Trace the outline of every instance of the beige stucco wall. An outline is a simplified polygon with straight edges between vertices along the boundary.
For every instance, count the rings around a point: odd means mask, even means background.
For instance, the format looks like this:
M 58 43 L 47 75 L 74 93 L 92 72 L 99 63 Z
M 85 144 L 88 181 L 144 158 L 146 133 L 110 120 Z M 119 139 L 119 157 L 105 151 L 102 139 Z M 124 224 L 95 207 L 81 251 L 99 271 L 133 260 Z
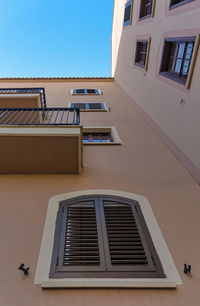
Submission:
M 200 51 L 198 53 L 193 75 L 190 89 L 188 90 L 182 85 L 159 75 L 159 71 L 162 55 L 164 37 L 184 37 L 197 36 L 200 32 L 200 1 L 198 0 L 192 2 L 175 9 L 169 11 L 169 0 L 164 1 L 156 0 L 155 14 L 154 18 L 148 18 L 142 21 L 138 21 L 140 5 L 140 1 L 135 0 L 133 6 L 133 14 L 132 25 L 124 27 L 122 32 L 122 27 L 124 11 L 124 0 L 115 0 L 115 6 L 113 26 L 112 43 L 113 58 L 112 63 L 112 72 L 116 80 L 120 85 L 137 103 L 147 115 L 163 132 L 163 138 L 169 137 L 169 142 L 174 150 L 195 177 L 200 183 L 200 141 L 199 130 L 200 114 L 199 91 Z M 147 72 L 140 68 L 134 65 L 136 42 L 137 39 L 144 39 L 148 36 L 152 36 L 148 68 Z M 120 39 L 118 34 L 121 34 Z
M 37 305 L 46 306 L 86 305 L 141 306 L 169 305 L 178 306 L 199 306 L 200 266 L 199 223 L 200 207 L 199 203 L 200 195 L 199 187 L 192 178 L 187 171 L 167 147 L 147 124 L 137 109 L 132 99 L 114 82 L 39 82 L 9 83 L 1 83 L 1 87 L 45 87 L 47 100 L 47 106 L 65 106 L 71 101 L 104 101 L 112 108 L 110 112 L 95 112 L 81 113 L 81 125 L 107 125 L 116 126 L 122 141 L 122 145 L 110 146 L 84 146 L 83 164 L 84 164 L 82 175 L 0 175 L 0 239 L 1 243 L 0 268 L 0 305 L 5 306 Z M 140 194 L 148 198 L 178 270 L 183 281 L 183 285 L 174 290 L 122 289 L 56 289 L 42 290 L 39 285 L 34 285 L 34 278 L 49 198 L 58 194 L 88 189 L 109 189 L 120 190 Z M 103 92 L 102 96 L 74 97 L 68 95 L 70 88 L 86 88 L 84 87 L 100 88 Z M 26 277 L 17 268 L 22 262 L 30 268 L 30 275 Z M 192 276 L 183 275 L 183 263 L 192 264 Z

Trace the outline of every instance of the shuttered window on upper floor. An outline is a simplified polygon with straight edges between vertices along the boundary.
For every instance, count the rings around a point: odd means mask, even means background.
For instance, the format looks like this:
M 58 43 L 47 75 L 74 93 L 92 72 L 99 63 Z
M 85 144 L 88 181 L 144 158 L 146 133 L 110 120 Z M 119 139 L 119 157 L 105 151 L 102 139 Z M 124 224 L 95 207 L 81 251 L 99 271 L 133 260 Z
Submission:
M 92 88 L 88 88 L 86 89 L 72 89 L 70 92 L 71 95 L 99 95 L 101 94 L 101 90 L 100 89 Z
M 120 197 L 102 196 L 98 196 L 78 197 L 73 199 L 60 202 L 57 218 L 54 244 L 50 274 L 51 278 L 122 278 L 158 278 L 165 277 L 163 271 L 161 264 L 155 249 L 141 210 L 138 202 Z
M 86 103 L 80 102 L 82 103 L 70 103 L 70 107 L 75 108 L 77 108 L 81 110 L 82 111 L 107 111 L 107 107 L 106 109 L 105 103 L 101 102 L 100 103 L 98 102 L 90 102 Z

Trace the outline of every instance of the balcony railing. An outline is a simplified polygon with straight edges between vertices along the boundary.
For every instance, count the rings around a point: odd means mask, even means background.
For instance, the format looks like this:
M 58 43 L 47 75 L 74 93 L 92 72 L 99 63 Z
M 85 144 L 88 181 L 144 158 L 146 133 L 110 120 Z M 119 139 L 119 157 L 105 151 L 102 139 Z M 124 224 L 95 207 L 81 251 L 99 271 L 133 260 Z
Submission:
M 49 125 L 53 126 L 58 125 L 80 125 L 80 114 L 79 109 L 73 108 L 0 108 L 0 126 L 37 126 L 41 126 L 41 125 L 45 126 Z
M 41 98 L 42 107 L 46 107 L 45 89 L 43 88 L 0 88 L 0 95 L 11 95 L 11 94 L 15 95 L 20 94 L 40 94 Z

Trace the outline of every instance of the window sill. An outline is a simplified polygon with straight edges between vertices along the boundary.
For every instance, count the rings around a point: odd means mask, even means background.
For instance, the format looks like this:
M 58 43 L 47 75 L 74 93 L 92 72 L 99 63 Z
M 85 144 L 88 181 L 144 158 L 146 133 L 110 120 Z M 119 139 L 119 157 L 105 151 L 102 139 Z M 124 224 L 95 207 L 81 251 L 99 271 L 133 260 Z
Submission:
M 105 109 L 80 109 L 80 112 L 106 112 L 109 110 Z
M 160 75 L 167 78 L 180 84 L 184 86 L 185 86 L 187 79 L 178 77 L 172 73 L 166 72 L 160 72 Z
M 139 18 L 139 21 L 142 21 L 147 19 L 153 16 L 151 15 L 153 14 L 148 14 L 150 15 L 146 15 L 144 16 Z
M 75 279 L 48 279 L 44 281 L 41 282 L 41 287 L 44 288 L 171 288 L 173 289 L 177 287 L 177 283 L 169 279 L 103 279 L 105 278 L 100 279 L 92 278 L 93 279 L 81 278 L 82 279 L 78 278 L 79 279 L 73 278 Z
M 187 4 L 194 1 L 195 0 L 185 0 L 185 1 L 172 5 L 169 7 L 169 10 L 171 10 L 176 8 Z
M 137 62 L 135 63 L 134 64 L 134 65 L 140 68 L 145 69 L 145 65 L 141 64 Z
M 131 26 L 132 24 L 132 23 L 129 19 L 129 21 L 123 23 L 123 27 Z
M 108 143 L 104 142 L 106 143 L 100 142 L 83 142 L 84 147 L 86 145 L 93 145 L 91 146 L 98 145 L 121 145 L 121 142 L 106 142 Z
M 97 96 L 102 94 L 100 93 L 88 93 L 90 94 L 86 93 L 71 93 L 72 96 Z

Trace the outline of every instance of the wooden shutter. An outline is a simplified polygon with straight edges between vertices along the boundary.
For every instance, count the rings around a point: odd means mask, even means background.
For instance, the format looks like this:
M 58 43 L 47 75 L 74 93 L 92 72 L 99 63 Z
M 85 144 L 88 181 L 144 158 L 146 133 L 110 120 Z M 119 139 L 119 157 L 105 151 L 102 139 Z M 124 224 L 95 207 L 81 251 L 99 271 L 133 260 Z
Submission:
M 60 202 L 57 219 L 51 267 L 50 272 L 50 277 L 54 278 L 71 277 L 83 277 L 87 278 L 91 277 L 98 278 L 142 278 L 147 277 L 151 278 L 160 277 L 165 278 L 162 267 L 152 241 L 138 202 L 124 198 L 107 196 L 96 195 L 94 196 L 84 196 Z
M 78 271 L 104 271 L 105 269 L 102 240 L 99 208 L 97 204 L 97 199 L 89 199 L 85 198 L 80 200 L 70 201 L 64 201 L 60 203 L 57 220 L 57 230 L 55 234 L 54 253 L 54 257 L 52 260 L 52 269 L 59 273 L 59 272 Z
M 126 200 L 110 199 L 102 199 L 102 216 L 104 231 L 104 237 L 105 249 L 107 249 L 106 256 L 106 263 L 108 271 L 155 271 L 155 267 L 151 253 L 148 247 L 147 238 L 144 231 L 141 216 L 139 218 L 139 204 L 136 202 L 128 203 Z

